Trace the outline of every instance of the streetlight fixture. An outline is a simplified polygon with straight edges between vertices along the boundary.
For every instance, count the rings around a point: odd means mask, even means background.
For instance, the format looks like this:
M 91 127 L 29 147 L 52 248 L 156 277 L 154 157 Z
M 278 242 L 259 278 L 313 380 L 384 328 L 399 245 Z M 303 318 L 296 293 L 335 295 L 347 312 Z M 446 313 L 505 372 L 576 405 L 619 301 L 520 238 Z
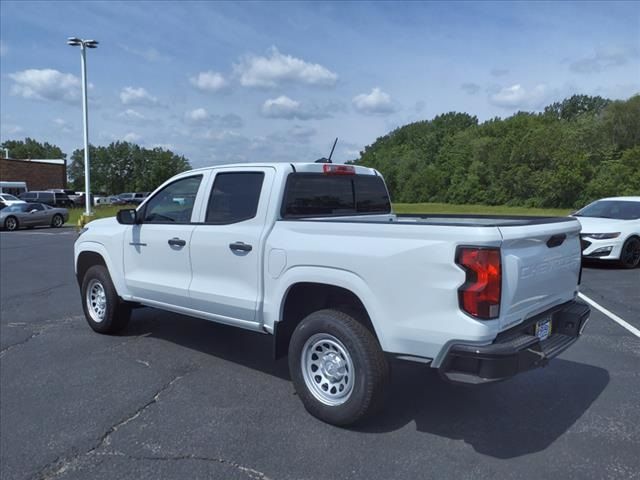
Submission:
M 85 216 L 91 216 L 90 177 L 89 154 L 88 129 L 88 115 L 87 92 L 86 57 L 86 48 L 97 48 L 99 42 L 95 40 L 85 40 L 75 37 L 68 37 L 67 44 L 71 46 L 79 46 L 81 50 L 82 92 L 83 96 L 83 109 L 84 131 L 84 158 L 85 180 Z

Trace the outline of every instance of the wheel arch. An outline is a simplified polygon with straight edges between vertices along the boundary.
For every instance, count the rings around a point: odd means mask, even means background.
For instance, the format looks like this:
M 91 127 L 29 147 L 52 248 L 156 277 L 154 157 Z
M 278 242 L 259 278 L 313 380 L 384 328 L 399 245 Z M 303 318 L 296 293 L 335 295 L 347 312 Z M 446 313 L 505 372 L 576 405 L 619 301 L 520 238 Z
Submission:
M 373 333 L 374 337 L 380 342 L 375 323 L 370 314 L 371 310 L 362 299 L 362 295 L 347 286 L 331 282 L 298 280 L 290 284 L 286 289 L 281 301 L 278 318 L 280 320 L 274 323 L 274 355 L 276 359 L 286 356 L 291 336 L 297 325 L 308 315 L 315 311 L 332 308 L 351 315 Z
M 95 265 L 102 265 L 106 267 L 108 271 L 118 295 L 123 298 L 127 295 L 127 290 L 123 282 L 122 273 L 122 268 L 118 269 L 102 244 L 95 242 L 86 241 L 80 244 L 76 244 L 76 257 L 75 266 L 77 283 L 81 286 L 84 276 L 89 268 Z

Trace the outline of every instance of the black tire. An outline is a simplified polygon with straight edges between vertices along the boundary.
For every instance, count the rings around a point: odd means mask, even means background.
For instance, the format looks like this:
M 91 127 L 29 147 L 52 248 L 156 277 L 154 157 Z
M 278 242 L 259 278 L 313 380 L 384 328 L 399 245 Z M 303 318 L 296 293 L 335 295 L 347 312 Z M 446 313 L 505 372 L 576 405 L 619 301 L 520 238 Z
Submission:
M 52 218 L 51 226 L 55 228 L 61 228 L 64 224 L 64 218 L 59 214 L 55 214 Z
M 13 231 L 18 229 L 19 227 L 19 223 L 18 219 L 14 216 L 10 216 L 5 219 L 4 226 L 4 228 L 9 231 Z
M 627 239 L 623 245 L 620 255 L 620 265 L 625 268 L 632 269 L 636 267 L 640 264 L 640 238 L 636 237 L 632 237 Z
M 93 330 L 99 333 L 106 334 L 115 334 L 123 330 L 127 325 L 129 321 L 131 313 L 131 306 L 119 298 L 106 267 L 102 265 L 94 265 L 88 269 L 83 279 L 81 289 L 83 310 L 88 323 Z M 88 306 L 91 302 L 89 295 L 91 290 L 95 294 L 93 298 L 102 297 L 100 290 L 104 293 L 104 305 L 98 299 L 94 304 L 100 304 L 100 308 L 97 306 Z M 97 311 L 103 312 L 102 317 Z
M 389 367 L 385 356 L 374 334 L 351 315 L 338 310 L 328 309 L 314 312 L 305 318 L 294 330 L 289 346 L 288 358 L 290 374 L 296 391 L 307 411 L 317 418 L 327 423 L 339 426 L 351 425 L 366 418 L 377 411 L 384 403 L 385 392 L 389 377 Z M 345 399 L 341 399 L 342 403 L 330 405 L 322 401 L 318 396 L 323 397 L 319 387 L 327 386 L 324 390 L 324 395 L 328 395 L 328 388 L 338 396 L 343 393 L 334 392 L 336 383 L 326 383 L 325 377 L 315 374 L 328 372 L 322 360 L 317 360 L 321 366 L 313 365 L 306 367 L 305 359 L 311 359 L 317 350 L 310 348 L 316 342 L 323 343 L 324 336 L 338 340 L 338 348 L 329 344 L 344 360 L 344 355 L 338 350 L 344 346 L 348 359 L 344 365 L 342 372 L 351 375 L 351 380 L 345 375 L 340 381 L 342 385 L 345 378 L 350 392 Z M 333 355 L 340 360 L 333 350 L 327 348 L 323 354 Z M 348 371 L 344 366 L 352 364 L 353 371 Z M 317 387 L 312 384 L 315 380 Z M 335 369 L 335 365 L 328 366 Z

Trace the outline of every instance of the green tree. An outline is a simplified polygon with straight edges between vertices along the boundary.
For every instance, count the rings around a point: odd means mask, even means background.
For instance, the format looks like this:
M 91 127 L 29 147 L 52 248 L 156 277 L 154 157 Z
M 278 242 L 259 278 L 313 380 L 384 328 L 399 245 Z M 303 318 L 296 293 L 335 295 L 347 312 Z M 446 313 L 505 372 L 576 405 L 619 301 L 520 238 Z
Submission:
M 130 142 L 114 142 L 107 146 L 90 146 L 91 184 L 92 191 L 113 194 L 121 193 L 127 191 L 151 191 L 167 179 L 176 174 L 191 168 L 188 159 L 161 148 L 146 149 Z M 73 152 L 68 170 L 71 184 L 75 189 L 82 189 L 84 184 L 84 150 L 78 149 Z
M 24 141 L 20 140 L 8 140 L 2 143 L 1 148 L 5 148 L 9 150 L 9 157 L 17 159 L 66 159 L 66 155 L 58 146 L 50 144 L 47 142 L 42 143 L 27 136 Z

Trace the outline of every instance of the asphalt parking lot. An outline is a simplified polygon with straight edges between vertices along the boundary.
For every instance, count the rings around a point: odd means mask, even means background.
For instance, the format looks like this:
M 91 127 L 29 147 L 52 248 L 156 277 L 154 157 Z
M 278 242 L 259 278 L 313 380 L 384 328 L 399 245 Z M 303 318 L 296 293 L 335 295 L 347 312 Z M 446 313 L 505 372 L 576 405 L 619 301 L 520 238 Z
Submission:
M 640 478 L 640 339 L 595 309 L 582 339 L 544 369 L 532 371 L 502 383 L 472 389 L 447 385 L 422 365 L 394 363 L 390 398 L 384 412 L 361 427 L 347 430 L 323 424 L 306 413 L 289 382 L 286 360 L 272 361 L 270 337 L 146 308 L 138 309 L 123 336 L 104 336 L 93 333 L 84 320 L 72 263 L 73 229 L 0 232 L 0 477 L 4 479 L 254 479 L 309 479 L 528 478 L 571 479 Z M 590 265 L 583 273 L 582 293 L 640 329 L 640 268 L 632 271 Z

